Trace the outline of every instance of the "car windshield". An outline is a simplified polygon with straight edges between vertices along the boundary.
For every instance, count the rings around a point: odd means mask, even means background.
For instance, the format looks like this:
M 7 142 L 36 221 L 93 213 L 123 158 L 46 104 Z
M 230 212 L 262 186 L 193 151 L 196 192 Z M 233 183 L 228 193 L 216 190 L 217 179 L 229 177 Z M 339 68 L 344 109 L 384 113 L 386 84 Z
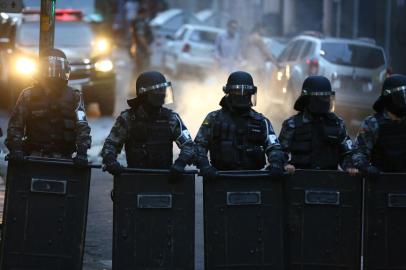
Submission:
M 92 39 L 93 35 L 90 27 L 86 23 L 72 22 L 60 23 L 56 23 L 55 36 L 55 47 L 72 47 L 91 46 Z M 25 23 L 21 25 L 21 26 L 17 36 L 17 42 L 20 46 L 27 47 L 39 47 L 39 23 Z
M 210 31 L 206 31 L 196 30 L 194 31 L 193 31 L 189 39 L 190 39 L 190 41 L 207 44 L 210 44 L 214 45 L 218 33 Z
M 57 0 L 56 3 L 56 8 L 59 9 L 78 9 L 82 10 L 85 14 L 90 14 L 95 13 L 95 0 Z M 24 7 L 30 7 L 39 8 L 40 6 L 41 0 L 24 0 Z
M 383 52 L 381 49 L 372 47 L 355 44 L 340 43 L 330 42 L 326 42 L 322 44 L 320 53 L 323 58 L 332 63 L 340 65 L 351 66 L 363 68 L 374 69 L 382 66 L 385 64 L 385 60 Z

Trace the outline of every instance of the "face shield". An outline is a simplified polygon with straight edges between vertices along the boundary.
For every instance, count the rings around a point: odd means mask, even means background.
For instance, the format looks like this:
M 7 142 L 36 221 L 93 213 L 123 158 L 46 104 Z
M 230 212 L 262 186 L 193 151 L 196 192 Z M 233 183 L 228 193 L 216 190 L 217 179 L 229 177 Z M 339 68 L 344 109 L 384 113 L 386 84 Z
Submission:
M 47 56 L 40 59 L 40 74 L 39 76 L 47 78 L 56 79 L 60 79 L 66 81 L 69 79 L 70 73 L 70 66 L 68 60 L 62 57 L 52 56 Z
M 335 92 L 333 91 L 317 92 L 312 92 L 305 90 L 302 91 L 302 96 L 304 96 L 308 98 L 308 107 L 307 107 L 310 112 L 316 114 L 325 114 L 330 112 L 334 110 L 335 104 Z
M 388 97 L 389 103 L 388 107 L 387 109 L 395 114 L 400 117 L 402 117 L 406 116 L 406 84 L 405 86 L 401 86 L 393 89 L 384 90 L 383 95 Z
M 143 95 L 145 94 L 149 103 L 154 106 L 161 106 L 166 104 L 170 104 L 174 102 L 173 94 L 173 90 L 171 84 L 171 82 L 166 82 L 164 83 L 163 83 L 147 87 L 142 87 L 138 90 L 138 94 L 137 96 Z
M 231 100 L 233 106 L 238 107 L 249 107 L 256 106 L 257 96 L 257 87 L 252 85 L 227 85 L 223 87 L 223 90 L 228 96 Z

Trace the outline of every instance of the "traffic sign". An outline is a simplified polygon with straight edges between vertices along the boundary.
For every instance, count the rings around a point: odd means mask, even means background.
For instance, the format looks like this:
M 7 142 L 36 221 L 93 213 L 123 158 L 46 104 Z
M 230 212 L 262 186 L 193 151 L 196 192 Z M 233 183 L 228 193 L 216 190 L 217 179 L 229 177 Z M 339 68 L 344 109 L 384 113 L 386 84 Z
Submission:
M 21 13 L 23 5 L 22 2 L 22 0 L 0 0 L 0 12 L 11 13 Z

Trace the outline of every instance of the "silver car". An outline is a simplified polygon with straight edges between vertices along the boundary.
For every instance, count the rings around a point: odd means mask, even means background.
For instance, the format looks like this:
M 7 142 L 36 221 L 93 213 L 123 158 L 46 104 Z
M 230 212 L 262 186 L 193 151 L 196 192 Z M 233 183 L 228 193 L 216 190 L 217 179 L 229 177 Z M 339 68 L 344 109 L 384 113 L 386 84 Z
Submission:
M 306 77 L 313 75 L 321 75 L 326 77 L 331 80 L 333 90 L 336 91 L 336 110 L 348 112 L 351 111 L 357 113 L 364 110 L 370 110 L 374 102 L 380 94 L 382 84 L 387 74 L 387 60 L 383 49 L 370 40 L 364 39 L 349 39 L 329 38 L 316 34 L 303 34 L 291 40 L 279 57 L 280 68 L 272 73 L 271 95 L 273 100 L 278 103 L 283 104 L 288 110 L 293 107 L 293 103 L 300 93 L 302 84 Z

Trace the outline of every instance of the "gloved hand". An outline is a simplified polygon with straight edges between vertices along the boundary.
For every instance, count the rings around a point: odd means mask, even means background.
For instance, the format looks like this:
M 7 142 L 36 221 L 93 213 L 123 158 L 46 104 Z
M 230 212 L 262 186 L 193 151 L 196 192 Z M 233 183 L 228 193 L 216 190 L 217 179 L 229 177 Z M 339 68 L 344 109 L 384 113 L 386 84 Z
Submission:
M 121 165 L 116 159 L 115 157 L 111 156 L 110 157 L 106 157 L 103 161 L 103 162 L 105 165 L 105 170 L 109 172 L 111 174 L 115 176 L 117 176 L 121 174 L 123 170 L 122 166 Z
M 85 167 L 88 165 L 87 148 L 86 146 L 78 146 L 76 155 L 73 159 L 74 165 L 81 168 Z
M 276 163 L 272 163 L 268 165 L 266 169 L 270 171 L 271 175 L 275 176 L 276 174 L 276 176 L 283 175 L 284 170 L 283 165 Z
M 203 177 L 208 179 L 211 180 L 215 180 L 218 176 L 218 170 L 212 166 L 210 165 L 208 165 L 200 169 L 200 172 Z
M 187 164 L 182 160 L 178 159 L 177 159 L 171 167 L 170 170 L 170 180 L 175 181 L 179 178 L 181 174 L 185 172 L 184 168 L 185 168 Z
M 23 162 L 24 160 L 24 152 L 21 150 L 11 150 L 7 157 L 7 158 L 9 161 L 18 162 Z

